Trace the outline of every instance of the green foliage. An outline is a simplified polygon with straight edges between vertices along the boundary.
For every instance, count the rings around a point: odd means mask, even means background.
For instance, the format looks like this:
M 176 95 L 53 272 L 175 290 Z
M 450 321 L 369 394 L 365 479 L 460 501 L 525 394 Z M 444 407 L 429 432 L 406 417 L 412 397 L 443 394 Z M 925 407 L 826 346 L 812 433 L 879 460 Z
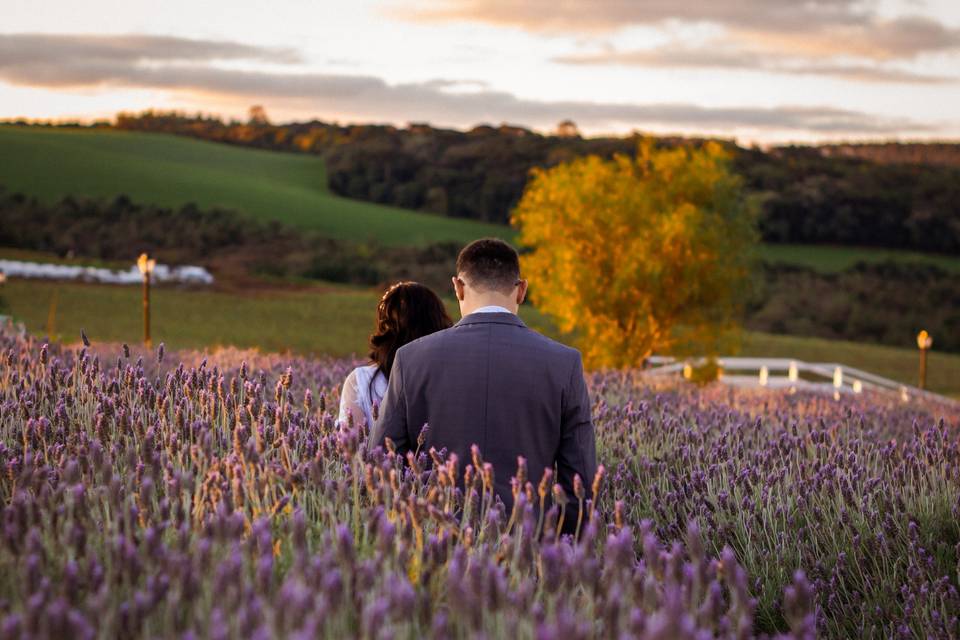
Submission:
M 0 126 L 0 177 L 7 188 L 41 198 L 47 204 L 68 196 L 112 197 L 125 192 L 132 200 L 175 209 L 192 202 L 202 209 L 220 207 L 238 211 L 264 222 L 277 220 L 298 228 L 316 231 L 331 238 L 365 241 L 371 240 L 390 245 L 420 245 L 443 241 L 464 242 L 487 235 L 510 236 L 510 231 L 502 227 L 439 217 L 342 198 L 328 192 L 323 159 L 314 156 L 276 153 L 205 143 L 178 137 L 131 132 L 36 128 Z
M 635 145 L 634 140 L 617 138 L 583 139 L 578 136 L 566 137 L 543 136 L 519 127 L 504 125 L 500 127 L 479 126 L 467 132 L 439 129 L 418 123 L 402 130 L 386 125 L 339 125 L 315 121 L 277 125 L 229 122 L 177 113 L 148 111 L 140 114 L 119 114 L 116 126 L 121 129 L 169 133 L 258 148 L 323 154 L 327 161 L 330 188 L 336 193 L 347 197 L 457 217 L 506 224 L 511 209 L 521 197 L 528 171 L 535 166 L 550 166 L 580 155 L 599 154 L 608 157 L 616 152 L 629 152 Z
M 880 143 L 859 143 L 853 144 L 843 143 L 823 145 L 819 149 L 829 157 L 859 158 L 882 164 L 925 164 L 945 166 L 960 167 L 960 144 L 948 142 L 882 142 Z
M 459 246 L 451 243 L 419 247 L 389 247 L 332 240 L 275 223 L 264 224 L 224 209 L 199 209 L 192 204 L 176 209 L 136 204 L 123 195 L 108 201 L 71 197 L 50 206 L 17 194 L 6 195 L 0 189 L 0 247 L 16 247 L 3 250 L 4 258 L 49 261 L 68 254 L 76 264 L 126 268 L 135 255 L 145 251 L 164 262 L 201 264 L 211 269 L 222 284 L 250 280 L 250 276 L 285 281 L 306 279 L 365 285 L 383 284 L 403 279 L 416 280 L 445 291 Z M 891 263 L 879 265 L 860 264 L 836 273 L 821 274 L 810 269 L 764 264 L 754 274 L 756 285 L 745 316 L 745 326 L 767 332 L 839 338 L 900 346 L 910 345 L 920 327 L 935 334 L 939 350 L 960 351 L 958 324 L 960 320 L 959 276 L 927 265 Z
M 813 147 L 782 147 L 771 151 L 741 150 L 736 157 L 737 169 L 744 177 L 747 188 L 763 197 L 760 230 L 764 241 L 805 244 L 828 244 L 881 247 L 953 254 L 960 252 L 960 166 L 937 166 L 900 162 L 880 164 L 856 158 L 832 157 L 830 147 L 823 150 Z
M 920 329 L 926 329 L 935 337 L 937 350 L 960 351 L 960 274 L 946 272 L 934 266 L 889 262 L 877 264 L 860 264 L 835 274 L 819 274 L 812 270 L 795 267 L 765 265 L 758 275 L 759 284 L 747 309 L 746 326 L 761 331 L 903 346 L 911 346 Z
M 0 127 L 0 174 L 8 186 L 51 202 L 71 194 L 112 198 L 124 191 L 137 201 L 176 208 L 193 201 L 201 208 L 221 206 L 242 211 L 262 220 L 279 219 L 299 227 L 316 229 L 326 236 L 404 245 L 428 243 L 441 239 L 462 242 L 481 235 L 511 236 L 510 229 L 440 220 L 435 216 L 407 216 L 408 212 L 337 198 L 326 193 L 327 172 L 322 160 L 304 155 L 250 152 L 224 145 L 201 145 L 160 135 L 113 132 L 100 128 Z M 403 130 L 388 126 L 368 125 L 344 127 L 317 122 L 259 126 L 171 114 L 154 113 L 119 119 L 120 128 L 177 134 L 250 147 L 326 154 L 332 188 L 345 195 L 403 207 L 504 222 L 511 206 L 518 201 L 532 166 L 552 166 L 590 152 L 608 158 L 613 152 L 633 152 L 633 140 L 556 138 L 510 128 L 479 127 L 469 132 L 441 130 L 419 125 Z M 739 149 L 735 161 L 751 190 L 761 195 L 765 208 L 774 201 L 785 207 L 784 191 L 792 184 L 821 175 L 833 181 L 836 167 L 853 167 L 870 174 L 870 163 L 819 157 L 816 152 L 774 150 L 769 153 Z M 768 228 L 766 235 L 778 243 L 761 245 L 761 257 L 768 261 L 808 266 L 821 271 L 839 271 L 860 261 L 903 260 L 933 262 L 950 271 L 960 271 L 960 260 L 953 256 L 822 245 L 780 244 L 789 234 L 775 234 Z M 936 168 L 915 167 L 909 170 L 925 179 L 927 195 L 910 195 L 916 190 L 907 183 L 907 201 L 919 203 L 944 191 L 933 178 L 952 175 Z M 865 215 L 886 221 L 901 214 L 871 208 Z M 956 220 L 956 211 L 949 200 L 933 214 Z M 833 213 L 827 210 L 817 228 L 830 228 Z M 877 245 L 871 238 L 861 238 L 855 244 Z M 685 141 L 660 139 L 659 145 L 678 144 Z M 52 154 L 60 160 L 52 168 L 46 160 Z
M 305 151 L 327 156 L 331 190 L 347 197 L 478 220 L 506 222 L 508 213 L 521 197 L 530 169 L 551 166 L 592 153 L 609 159 L 614 153 L 633 153 L 636 141 L 630 138 L 592 138 L 544 136 L 522 128 L 481 126 L 465 132 L 414 125 L 406 129 L 377 125 L 342 126 L 319 122 L 261 125 L 149 112 L 136 116 L 120 116 L 118 127 L 168 132 L 260 148 Z M 746 149 L 725 143 L 735 157 L 736 170 L 744 177 L 747 189 L 761 198 L 760 229 L 767 242 L 835 244 L 952 253 L 960 252 L 960 145 L 859 145 Z M 660 138 L 658 146 L 700 146 L 702 141 L 693 139 Z
M 859 263 L 867 263 L 894 262 L 904 264 L 932 265 L 952 274 L 960 273 L 960 257 L 953 255 L 934 254 L 909 251 L 859 247 L 847 247 L 827 245 L 812 245 L 763 243 L 758 246 L 757 251 L 758 257 L 763 261 L 775 265 L 779 264 L 803 267 L 824 274 L 840 272 L 854 267 Z
M 79 257 L 94 261 L 129 261 L 144 251 L 164 262 L 201 264 L 209 268 L 221 279 L 235 279 L 239 276 L 262 275 L 283 279 L 302 278 L 371 285 L 406 279 L 415 279 L 431 286 L 445 287 L 453 270 L 458 244 L 447 243 L 418 247 L 383 246 L 330 239 L 274 222 L 262 223 L 223 209 L 199 209 L 191 203 L 177 209 L 138 204 L 123 195 L 107 201 L 70 197 L 50 206 L 19 194 L 4 194 L 0 187 L 0 217 L 5 223 L 0 229 L 0 247 L 5 247 Z
M 531 251 L 521 258 L 523 273 L 533 281 L 532 297 L 537 307 L 555 319 L 560 329 L 576 335 L 588 367 L 633 367 L 654 352 L 715 354 L 738 319 L 739 303 L 750 268 L 750 252 L 755 237 L 753 216 L 738 179 L 729 169 L 728 155 L 718 144 L 708 143 L 701 148 L 656 149 L 650 141 L 643 142 L 635 158 L 619 155 L 609 162 L 593 155 L 535 173 L 514 214 L 522 245 Z
M 531 167 L 556 165 L 561 160 L 589 154 L 598 154 L 608 157 L 615 152 L 628 152 L 636 143 L 630 139 L 591 139 L 546 137 L 515 127 L 478 127 L 466 133 L 418 128 L 414 131 L 392 130 L 369 138 L 332 146 L 326 153 L 330 189 L 345 196 L 433 212 L 452 217 L 462 217 L 506 224 L 510 212 L 521 196 Z
M 689 381 L 697 385 L 702 386 L 717 381 L 722 373 L 717 359 L 713 357 L 704 360 L 689 364 L 689 369 L 684 370 L 684 378 Z

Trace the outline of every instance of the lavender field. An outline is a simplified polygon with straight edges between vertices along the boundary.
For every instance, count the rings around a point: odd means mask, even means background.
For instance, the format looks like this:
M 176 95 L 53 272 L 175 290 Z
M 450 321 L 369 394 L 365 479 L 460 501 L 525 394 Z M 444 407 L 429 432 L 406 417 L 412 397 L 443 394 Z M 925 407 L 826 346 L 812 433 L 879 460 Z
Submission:
M 132 353 L 118 346 L 61 347 L 0 328 L 0 498 L 3 508 L 0 548 L 0 638 L 208 638 L 329 637 L 682 638 L 774 636 L 803 637 L 958 637 L 960 552 L 960 419 L 947 407 L 891 404 L 871 396 L 841 399 L 689 386 L 652 387 L 635 373 L 595 374 L 591 380 L 601 473 L 591 480 L 597 497 L 575 539 L 557 537 L 565 503 L 583 500 L 518 467 L 515 510 L 506 514 L 492 496 L 492 472 L 477 450 L 471 460 L 445 459 L 443 452 L 423 451 L 406 465 L 392 453 L 366 453 L 364 433 L 332 424 L 340 383 L 352 364 L 235 352 Z

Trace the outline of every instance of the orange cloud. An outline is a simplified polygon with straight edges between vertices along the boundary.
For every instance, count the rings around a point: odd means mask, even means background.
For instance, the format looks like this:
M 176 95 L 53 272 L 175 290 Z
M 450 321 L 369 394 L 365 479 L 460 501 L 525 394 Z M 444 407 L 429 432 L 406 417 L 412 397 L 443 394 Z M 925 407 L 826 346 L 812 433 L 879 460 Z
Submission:
M 552 60 L 562 64 L 584 66 L 627 66 L 644 68 L 677 69 L 711 69 L 731 71 L 751 71 L 777 74 L 818 76 L 859 82 L 919 84 L 940 84 L 957 82 L 960 77 L 932 75 L 864 61 L 857 63 L 821 60 L 819 56 L 785 55 L 773 50 L 742 48 L 721 43 L 712 43 L 712 46 L 700 46 L 690 47 L 679 43 L 646 49 L 625 51 L 613 50 L 557 56 Z
M 566 118 L 574 118 L 581 126 L 602 130 L 659 126 L 716 130 L 745 128 L 827 134 L 884 134 L 932 131 L 936 128 L 906 119 L 881 119 L 863 112 L 827 106 L 711 107 L 681 103 L 628 104 L 581 101 L 553 101 L 526 99 L 476 83 L 444 79 L 413 83 L 390 84 L 375 76 L 252 70 L 218 67 L 213 61 L 224 56 L 245 58 L 276 55 L 272 49 L 264 51 L 233 43 L 211 43 L 181 39 L 177 50 L 158 52 L 151 36 L 125 36 L 116 43 L 106 36 L 0 35 L 0 80 L 16 85 L 57 89 L 158 89 L 185 96 L 213 96 L 262 102 L 281 107 L 293 105 L 320 113 L 347 114 L 372 119 L 394 121 L 424 120 L 461 126 L 484 122 L 516 122 L 545 129 Z
M 855 0 L 828 0 L 820 2 L 792 0 L 524 0 L 429 0 L 413 9 L 392 4 L 385 9 L 392 15 L 408 20 L 434 22 L 459 21 L 480 22 L 538 33 L 560 32 L 574 34 L 612 32 L 635 26 L 662 26 L 674 23 L 719 25 L 727 30 L 731 42 L 757 46 L 779 53 L 823 57 L 847 55 L 877 60 L 908 59 L 923 53 L 960 50 L 960 29 L 948 27 L 930 18 L 913 15 L 884 20 L 870 10 L 873 5 Z

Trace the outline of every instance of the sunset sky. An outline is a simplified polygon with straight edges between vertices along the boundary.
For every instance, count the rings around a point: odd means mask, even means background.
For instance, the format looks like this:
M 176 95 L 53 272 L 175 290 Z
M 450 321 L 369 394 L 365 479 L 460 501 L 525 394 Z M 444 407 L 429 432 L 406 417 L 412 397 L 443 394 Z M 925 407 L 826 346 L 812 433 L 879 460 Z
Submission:
M 231 2 L 108 0 L 62 1 L 4 0 L 0 23 L 0 119 L 90 119 L 149 108 L 176 109 L 243 117 L 250 104 L 263 104 L 274 121 L 315 118 L 343 122 L 424 122 L 459 128 L 505 122 L 547 130 L 569 117 L 588 135 L 632 130 L 715 135 L 759 142 L 865 139 L 960 139 L 960 0 L 851 1 L 751 0 L 426 0 L 414 3 L 391 0 Z

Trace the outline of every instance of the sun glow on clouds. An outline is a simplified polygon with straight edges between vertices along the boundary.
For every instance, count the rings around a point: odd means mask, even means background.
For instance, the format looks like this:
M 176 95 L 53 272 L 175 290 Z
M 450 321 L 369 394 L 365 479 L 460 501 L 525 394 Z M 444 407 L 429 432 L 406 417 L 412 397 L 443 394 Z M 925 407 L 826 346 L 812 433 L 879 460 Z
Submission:
M 153 108 L 174 109 L 185 106 L 167 92 L 147 89 L 107 90 L 96 88 L 65 90 L 53 90 L 24 86 L 13 86 L 0 84 L 0 119 L 13 120 L 17 119 L 34 120 L 78 121 L 111 120 L 120 109 L 136 111 Z
M 286 0 L 266 11 L 231 5 L 170 0 L 162 11 L 145 4 L 92 0 L 81 10 L 65 3 L 46 3 L 40 13 L 22 0 L 13 0 L 0 34 L 0 118 L 23 116 L 35 118 L 108 117 L 121 110 L 177 108 L 241 117 L 252 102 L 264 104 L 273 118 L 387 122 L 430 121 L 443 126 L 469 127 L 480 122 L 509 122 L 548 130 L 559 120 L 572 117 L 586 133 L 644 131 L 719 135 L 757 141 L 960 136 L 960 64 L 960 19 L 953 4 L 856 3 L 846 0 L 817 5 L 786 0 L 749 0 L 621 2 L 617 0 L 571 1 L 429 0 L 411 8 L 409 3 L 363 2 L 335 5 Z M 103 35 L 103 14 L 118 37 Z

